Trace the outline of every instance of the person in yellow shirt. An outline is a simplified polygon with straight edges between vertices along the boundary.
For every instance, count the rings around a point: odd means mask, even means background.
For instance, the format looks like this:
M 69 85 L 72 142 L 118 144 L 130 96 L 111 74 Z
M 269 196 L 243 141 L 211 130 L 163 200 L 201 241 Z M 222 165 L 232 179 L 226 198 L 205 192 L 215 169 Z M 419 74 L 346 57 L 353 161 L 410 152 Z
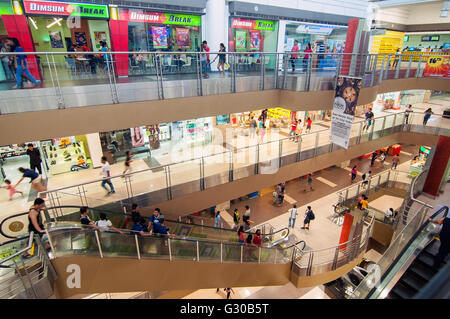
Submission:
M 367 196 L 363 195 L 362 194 L 363 199 L 360 202 L 361 206 L 361 210 L 369 208 L 368 207 L 368 200 Z

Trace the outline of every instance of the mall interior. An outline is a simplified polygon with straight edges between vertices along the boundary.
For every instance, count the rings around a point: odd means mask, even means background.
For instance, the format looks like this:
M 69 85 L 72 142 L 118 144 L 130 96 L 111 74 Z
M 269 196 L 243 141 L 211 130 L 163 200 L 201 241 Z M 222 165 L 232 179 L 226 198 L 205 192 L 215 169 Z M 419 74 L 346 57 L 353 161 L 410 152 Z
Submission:
M 450 227 L 448 181 L 450 170 L 450 1 L 408 0 L 322 0 L 310 1 L 236 0 L 124 0 L 100 1 L 0 0 L 0 299 L 448 299 L 450 295 Z

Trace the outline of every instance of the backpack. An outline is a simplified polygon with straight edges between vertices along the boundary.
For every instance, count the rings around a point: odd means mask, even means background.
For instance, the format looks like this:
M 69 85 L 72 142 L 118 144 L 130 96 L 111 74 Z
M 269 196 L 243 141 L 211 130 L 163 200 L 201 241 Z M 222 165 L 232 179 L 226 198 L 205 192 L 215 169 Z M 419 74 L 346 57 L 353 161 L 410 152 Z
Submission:
M 315 216 L 313 212 L 311 211 L 310 210 L 307 214 L 309 220 L 314 220 L 315 218 Z
M 365 180 L 366 178 L 366 174 L 365 172 L 362 176 L 362 180 Z

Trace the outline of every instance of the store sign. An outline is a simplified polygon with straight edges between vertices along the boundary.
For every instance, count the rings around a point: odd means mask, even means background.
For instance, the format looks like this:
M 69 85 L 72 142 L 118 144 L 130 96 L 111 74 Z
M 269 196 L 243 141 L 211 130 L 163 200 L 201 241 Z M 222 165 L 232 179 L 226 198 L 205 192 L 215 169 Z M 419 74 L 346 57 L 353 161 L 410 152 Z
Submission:
M 347 149 L 349 142 L 351 128 L 352 126 L 358 99 L 361 82 L 361 78 L 339 77 L 337 83 L 334 103 L 333 108 L 330 138 L 331 142 Z
M 334 28 L 334 27 L 326 25 L 312 25 L 302 24 L 297 27 L 296 30 L 297 33 L 313 34 L 320 35 L 330 35 Z
M 255 30 L 271 30 L 271 31 L 275 30 L 275 22 L 273 21 L 259 20 L 249 20 L 237 18 L 233 18 L 231 23 L 231 27 L 234 28 L 248 29 Z
M 199 16 L 178 14 L 163 13 L 153 12 L 149 12 L 141 10 L 136 10 L 120 9 L 119 14 L 120 20 L 132 22 L 139 22 L 161 24 L 186 25 L 197 26 L 201 26 L 201 17 Z
M 429 77 L 445 77 L 449 78 L 450 76 L 450 57 L 448 56 L 430 56 L 427 61 L 424 71 L 424 76 Z
M 79 3 L 60 2 L 40 1 L 31 1 L 23 0 L 25 12 L 29 14 L 42 15 L 69 16 L 76 16 L 88 18 L 102 18 L 106 19 L 109 18 L 109 14 L 107 5 L 102 5 Z

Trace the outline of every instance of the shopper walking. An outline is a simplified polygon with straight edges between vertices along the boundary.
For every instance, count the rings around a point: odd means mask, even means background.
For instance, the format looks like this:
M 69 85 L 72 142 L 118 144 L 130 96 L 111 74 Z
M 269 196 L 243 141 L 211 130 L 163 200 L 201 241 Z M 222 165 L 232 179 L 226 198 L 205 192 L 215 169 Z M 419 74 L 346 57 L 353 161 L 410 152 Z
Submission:
M 13 197 L 13 196 L 15 193 L 19 193 L 23 196 L 24 196 L 23 192 L 16 190 L 9 179 L 5 179 L 4 181 L 6 185 L 1 187 L 9 190 L 9 200 L 12 201 Z
M 357 174 L 357 167 L 358 166 L 354 165 L 351 171 L 351 183 L 353 183 L 356 178 Z
M 405 110 L 405 124 L 409 124 L 409 117 L 412 112 L 413 112 L 412 107 L 411 103 L 410 105 L 409 103 L 407 107 Z
M 311 206 L 307 206 L 307 211 L 306 209 L 305 215 L 303 227 L 300 228 L 303 229 L 308 229 L 309 231 L 310 221 L 315 219 L 315 216 L 311 208 Z
M 289 139 L 290 141 L 291 139 L 291 135 L 292 137 L 292 141 L 296 142 L 295 141 L 295 137 L 298 123 L 296 119 L 293 119 L 290 126 Z
M 110 64 L 112 61 L 110 54 L 106 54 L 104 53 L 102 56 L 104 60 L 105 64 L 104 65 L 103 72 L 110 72 L 111 68 Z M 107 52 L 109 51 L 107 44 L 105 41 L 100 41 L 101 48 L 101 52 Z
M 367 187 L 369 180 L 371 176 L 371 172 L 369 169 L 368 173 L 364 173 L 362 176 L 362 188 L 365 189 Z
M 230 299 L 231 291 L 234 295 L 234 292 L 232 288 L 226 288 L 224 289 L 227 295 L 226 299 Z
M 103 178 L 101 185 L 107 192 L 107 196 L 115 193 L 115 190 L 110 178 L 111 174 L 110 171 L 110 167 L 108 162 L 106 156 L 102 156 L 101 160 L 102 170 L 101 174 Z M 108 184 L 110 188 L 110 190 L 104 185 Z
M 266 127 L 264 123 L 261 124 L 260 133 L 260 143 L 263 143 L 265 134 L 266 134 Z
M 217 67 L 218 71 L 222 73 L 223 76 L 225 76 L 225 72 L 226 56 L 225 51 L 226 53 L 226 48 L 224 44 L 220 42 L 220 46 L 219 51 L 220 52 L 212 62 L 213 64 L 218 57 L 219 59 Z
M 312 121 L 310 117 L 308 117 L 307 122 L 306 132 L 310 132 L 311 130 L 312 125 Z
M 206 40 L 202 42 L 201 48 L 201 52 L 206 52 L 204 53 L 202 53 L 200 57 L 200 59 L 202 67 L 202 71 L 205 78 L 209 78 L 208 67 L 209 62 L 210 62 L 209 58 L 209 54 L 206 54 L 207 51 L 208 52 L 210 52 L 210 49 L 208 45 Z
M 252 115 L 250 122 L 250 138 L 254 138 L 255 137 L 255 133 L 258 125 L 256 120 L 255 120 L 253 116 Z
M 35 87 L 39 86 L 39 82 L 33 76 L 28 69 L 27 62 L 27 55 L 17 55 L 15 59 L 16 63 L 16 78 L 17 84 L 16 89 L 22 89 L 22 74 L 24 74 L 34 83 Z M 9 49 L 14 52 L 21 53 L 25 50 L 21 47 L 17 38 L 6 38 L 5 43 L 11 48 Z
M 372 108 L 368 108 L 370 109 L 365 113 L 365 119 L 363 128 L 363 132 L 368 131 L 372 123 L 374 117 L 374 113 L 372 112 Z
M 296 143 L 302 140 L 301 138 L 302 130 L 301 123 L 301 119 L 298 119 L 297 124 L 295 135 L 296 135 L 296 139 L 295 141 Z
M 292 69 L 292 73 L 295 73 L 295 64 L 298 57 L 298 55 L 296 54 L 291 54 L 290 62 L 291 62 Z M 295 52 L 295 53 L 299 52 L 300 48 L 299 50 L 298 42 L 296 39 L 294 42 L 294 46 L 292 47 L 291 52 Z
M 395 53 L 395 57 L 393 62 L 392 67 L 393 68 L 395 69 L 397 66 L 399 61 L 400 49 L 398 48 Z
M 239 212 L 237 208 L 235 208 L 234 211 L 233 216 L 233 220 L 234 224 L 233 229 L 237 229 L 239 225 L 240 221 L 240 217 Z
M 250 225 L 254 223 L 251 219 L 250 221 L 250 209 L 248 205 L 245 206 L 246 210 L 243 216 L 244 228 L 246 231 L 250 229 Z
M 305 50 L 303 51 L 305 52 L 303 60 L 303 71 L 306 72 L 307 72 L 308 66 L 308 62 L 310 55 L 307 53 L 311 53 L 314 51 L 311 49 L 311 45 L 312 44 L 308 43 Z
M 372 154 L 371 162 L 370 166 L 374 166 L 375 160 L 376 159 L 378 155 L 376 151 L 375 150 Z
M 125 167 L 123 173 L 122 172 L 122 177 L 125 177 L 126 172 L 131 173 L 131 165 L 130 167 L 131 162 L 133 162 L 131 153 L 129 152 L 131 151 L 126 151 L 126 158 L 124 164 Z
M 45 229 L 41 217 L 41 211 L 45 209 L 45 201 L 41 198 L 36 198 L 33 204 L 30 208 L 28 214 L 28 233 L 32 232 L 42 238 L 45 233 Z M 29 254 L 27 250 L 23 254 L 23 258 L 28 258 L 32 257 L 33 253 Z M 28 244 L 28 242 L 25 242 L 25 248 Z M 33 247 L 30 251 L 34 251 Z M 34 248 L 34 242 L 33 245 Z
M 245 226 L 241 225 L 238 230 L 237 232 L 238 236 L 238 243 L 243 244 L 245 241 L 245 236 L 244 227 Z
M 288 227 L 292 227 L 293 228 L 295 227 L 295 223 L 298 212 L 296 204 L 294 204 L 292 208 L 289 209 L 289 222 Z
M 42 192 L 47 190 L 47 187 L 42 184 L 42 176 L 32 170 L 19 167 L 18 169 L 23 175 L 21 179 L 14 185 L 14 188 L 18 188 L 16 187 L 22 182 L 24 178 L 30 178 L 31 180 L 31 184 L 32 188 L 36 190 L 38 192 Z M 42 198 L 44 198 L 47 196 L 43 193 Z
M 313 191 L 312 182 L 313 182 L 312 175 L 310 172 L 307 177 L 307 187 L 311 188 L 310 189 L 310 191 Z M 306 192 L 307 191 L 305 187 L 304 192 Z
M 223 228 L 223 224 L 222 219 L 220 215 L 220 211 L 217 211 L 215 216 L 214 227 L 217 228 Z
M 433 113 L 431 108 L 429 108 L 425 111 L 425 115 L 423 121 L 423 125 L 427 125 L 427 123 Z
M 435 257 L 434 262 L 434 266 L 435 268 L 439 268 L 442 262 L 450 252 L 450 218 L 448 217 L 442 217 L 441 219 L 435 220 L 429 218 L 429 222 L 434 223 L 441 225 L 442 225 L 442 227 L 439 234 L 440 243 L 440 247 L 439 248 L 438 253 Z
M 393 157 L 392 162 L 392 169 L 397 169 L 398 163 L 399 165 L 400 159 L 399 154 L 397 154 L 397 155 Z
M 42 162 L 40 153 L 39 149 L 36 148 L 35 149 L 33 144 L 29 143 L 27 146 L 28 148 L 26 153 L 29 157 L 30 161 L 30 169 L 34 171 L 37 169 L 38 173 L 42 175 L 41 162 Z

